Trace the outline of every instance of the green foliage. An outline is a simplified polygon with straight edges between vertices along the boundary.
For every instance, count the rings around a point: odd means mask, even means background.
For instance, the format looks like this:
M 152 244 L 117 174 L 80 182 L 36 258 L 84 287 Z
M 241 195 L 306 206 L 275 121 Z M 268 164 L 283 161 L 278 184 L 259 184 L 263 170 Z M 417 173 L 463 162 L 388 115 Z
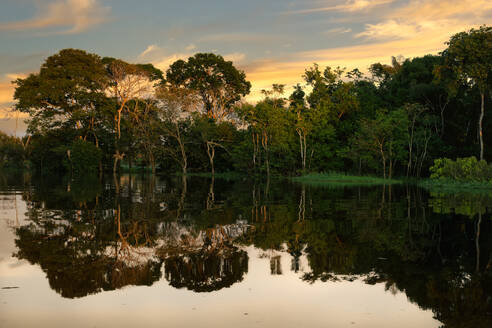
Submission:
M 483 92 L 489 87 L 489 76 L 492 71 L 492 27 L 482 26 L 478 29 L 473 29 L 453 35 L 448 43 L 448 47 L 443 53 L 447 65 L 456 72 L 459 78 L 466 83 L 476 84 L 479 89 Z
M 151 64 L 135 64 L 74 49 L 65 49 L 47 58 L 37 73 L 16 81 L 15 109 L 29 114 L 28 136 L 20 143 L 6 142 L 3 148 L 4 162 L 30 161 L 37 170 L 63 170 L 62 163 L 67 160 L 67 152 L 80 137 L 100 151 L 101 169 L 118 171 L 121 162 L 133 167 L 135 163 L 152 171 L 211 172 L 215 173 L 237 171 L 242 173 L 291 176 L 313 172 L 343 171 L 363 175 L 425 177 L 435 158 L 464 158 L 476 153 L 478 146 L 492 144 L 492 135 L 480 133 L 492 129 L 492 120 L 483 119 L 484 109 L 490 102 L 486 96 L 490 90 L 490 49 L 491 27 L 482 27 L 453 35 L 444 53 L 408 59 L 391 57 L 391 63 L 376 63 L 370 66 L 371 77 L 367 77 L 357 69 L 349 71 L 341 67 L 321 67 L 316 64 L 306 69 L 302 77 L 304 84 L 298 83 L 289 95 L 284 95 L 286 85 L 274 83 L 271 89 L 261 91 L 264 98 L 253 105 L 240 101 L 252 89 L 244 73 L 218 54 L 198 53 L 186 60 L 179 60 L 172 64 L 165 74 Z M 491 180 L 478 168 L 473 181 Z
M 394 172 L 393 170 L 395 165 L 406 160 L 407 156 L 408 124 L 408 118 L 404 109 L 400 109 L 389 112 L 385 110 L 381 110 L 376 113 L 376 119 L 362 120 L 360 130 L 356 135 L 352 142 L 352 146 L 356 153 L 370 158 L 374 161 L 377 157 L 381 163 L 383 172 L 383 177 L 392 177 Z
M 17 102 L 15 106 L 17 110 L 31 114 L 28 130 L 31 133 L 39 132 L 44 133 L 49 130 L 59 127 L 69 127 L 78 130 L 79 135 L 87 134 L 91 128 L 91 123 L 96 115 L 95 107 L 103 104 L 106 98 L 104 92 L 108 80 L 104 66 L 101 59 L 98 55 L 88 53 L 82 50 L 74 49 L 65 49 L 52 56 L 48 57 L 41 67 L 39 73 L 32 74 L 24 79 L 15 80 L 16 88 L 14 98 Z
M 446 179 L 464 182 L 481 182 L 492 183 L 492 165 L 483 160 L 478 161 L 476 157 L 472 156 L 467 158 L 459 158 L 454 161 L 447 158 L 439 158 L 434 161 L 434 165 L 430 168 L 430 179 Z
M 0 168 L 14 168 L 19 169 L 23 168 L 24 164 L 24 159 L 25 153 L 21 139 L 16 137 L 6 135 L 6 134 L 0 131 Z
M 250 93 L 251 83 L 246 80 L 246 76 L 244 72 L 236 69 L 231 61 L 226 61 L 222 56 L 211 53 L 197 53 L 186 61 L 178 60 L 170 66 L 166 73 L 166 81 L 172 85 L 181 86 L 196 91 L 201 95 L 203 103 L 209 117 L 220 120 L 231 114 L 232 106 L 243 96 Z
M 88 142 L 81 139 L 76 139 L 72 144 L 68 153 L 67 151 L 69 169 L 72 169 L 75 175 L 88 175 L 96 173 L 102 156 L 100 149 L 93 144 Z

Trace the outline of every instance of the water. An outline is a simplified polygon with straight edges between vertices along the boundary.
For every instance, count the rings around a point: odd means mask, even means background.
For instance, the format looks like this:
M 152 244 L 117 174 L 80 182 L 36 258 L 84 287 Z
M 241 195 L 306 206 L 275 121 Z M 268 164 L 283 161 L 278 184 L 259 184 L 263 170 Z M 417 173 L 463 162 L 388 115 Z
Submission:
M 446 194 L 428 191 L 412 186 L 341 187 L 333 188 L 295 184 L 282 180 L 256 182 L 246 179 L 232 181 L 201 178 L 123 176 L 117 181 L 111 179 L 102 183 L 89 177 L 75 182 L 61 178 L 33 178 L 26 174 L 0 177 L 0 327 L 357 327 L 492 327 L 492 194 Z

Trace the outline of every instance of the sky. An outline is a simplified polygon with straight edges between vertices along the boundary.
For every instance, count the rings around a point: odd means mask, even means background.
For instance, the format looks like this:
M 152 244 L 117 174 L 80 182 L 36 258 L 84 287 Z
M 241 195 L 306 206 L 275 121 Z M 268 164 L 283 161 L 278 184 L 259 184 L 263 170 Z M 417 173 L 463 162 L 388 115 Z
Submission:
M 12 135 L 15 130 L 15 115 L 9 111 L 13 104 L 13 79 L 38 71 L 45 58 L 65 48 L 78 48 L 104 56 L 116 57 L 135 63 L 152 63 L 164 71 L 176 59 L 185 59 L 197 52 L 213 52 L 221 55 L 246 72 L 247 79 L 252 82 L 252 92 L 247 100 L 253 101 L 259 97 L 259 90 L 269 88 L 273 82 L 286 84 L 288 94 L 292 85 L 302 82 L 302 73 L 315 62 L 322 66 L 357 68 L 365 72 L 370 64 L 377 62 L 390 63 L 392 56 L 402 56 L 406 58 L 438 53 L 446 47 L 445 42 L 455 33 L 485 24 L 492 25 L 492 1 L 486 0 L 243 0 L 0 0 L 0 129 Z

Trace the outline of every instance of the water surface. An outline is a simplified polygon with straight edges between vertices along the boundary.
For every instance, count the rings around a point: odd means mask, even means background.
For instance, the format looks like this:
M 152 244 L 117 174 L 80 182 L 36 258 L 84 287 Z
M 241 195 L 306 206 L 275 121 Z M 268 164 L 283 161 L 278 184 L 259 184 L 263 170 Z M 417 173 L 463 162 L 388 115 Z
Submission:
M 428 191 L 411 186 L 338 187 L 334 188 L 294 184 L 285 180 L 257 181 L 242 179 L 232 181 L 202 178 L 124 176 L 117 180 L 100 181 L 88 177 L 79 181 L 53 177 L 35 178 L 25 174 L 2 177 L 0 194 L 0 327 L 368 327 L 492 327 L 492 245 L 491 194 L 446 194 Z

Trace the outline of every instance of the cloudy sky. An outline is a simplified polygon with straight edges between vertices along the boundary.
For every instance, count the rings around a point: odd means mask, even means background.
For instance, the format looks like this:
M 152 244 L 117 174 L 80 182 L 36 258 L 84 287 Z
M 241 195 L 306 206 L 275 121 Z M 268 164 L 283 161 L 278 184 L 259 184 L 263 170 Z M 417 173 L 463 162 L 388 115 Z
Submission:
M 138 0 L 0 0 L 0 111 L 0 129 L 12 134 L 12 120 L 6 119 L 8 109 L 12 104 L 12 79 L 36 71 L 46 57 L 64 48 L 79 48 L 105 56 L 118 57 L 131 62 L 151 62 L 163 70 L 176 59 L 185 58 L 197 52 L 214 52 L 222 55 L 244 70 L 253 85 L 252 101 L 259 91 L 275 83 L 294 84 L 302 81 L 301 76 L 305 68 L 315 62 L 323 66 L 357 67 L 363 72 L 373 62 L 389 63 L 392 55 L 410 57 L 439 52 L 445 47 L 444 43 L 454 33 L 484 24 L 492 25 L 492 1 L 488 0 Z

